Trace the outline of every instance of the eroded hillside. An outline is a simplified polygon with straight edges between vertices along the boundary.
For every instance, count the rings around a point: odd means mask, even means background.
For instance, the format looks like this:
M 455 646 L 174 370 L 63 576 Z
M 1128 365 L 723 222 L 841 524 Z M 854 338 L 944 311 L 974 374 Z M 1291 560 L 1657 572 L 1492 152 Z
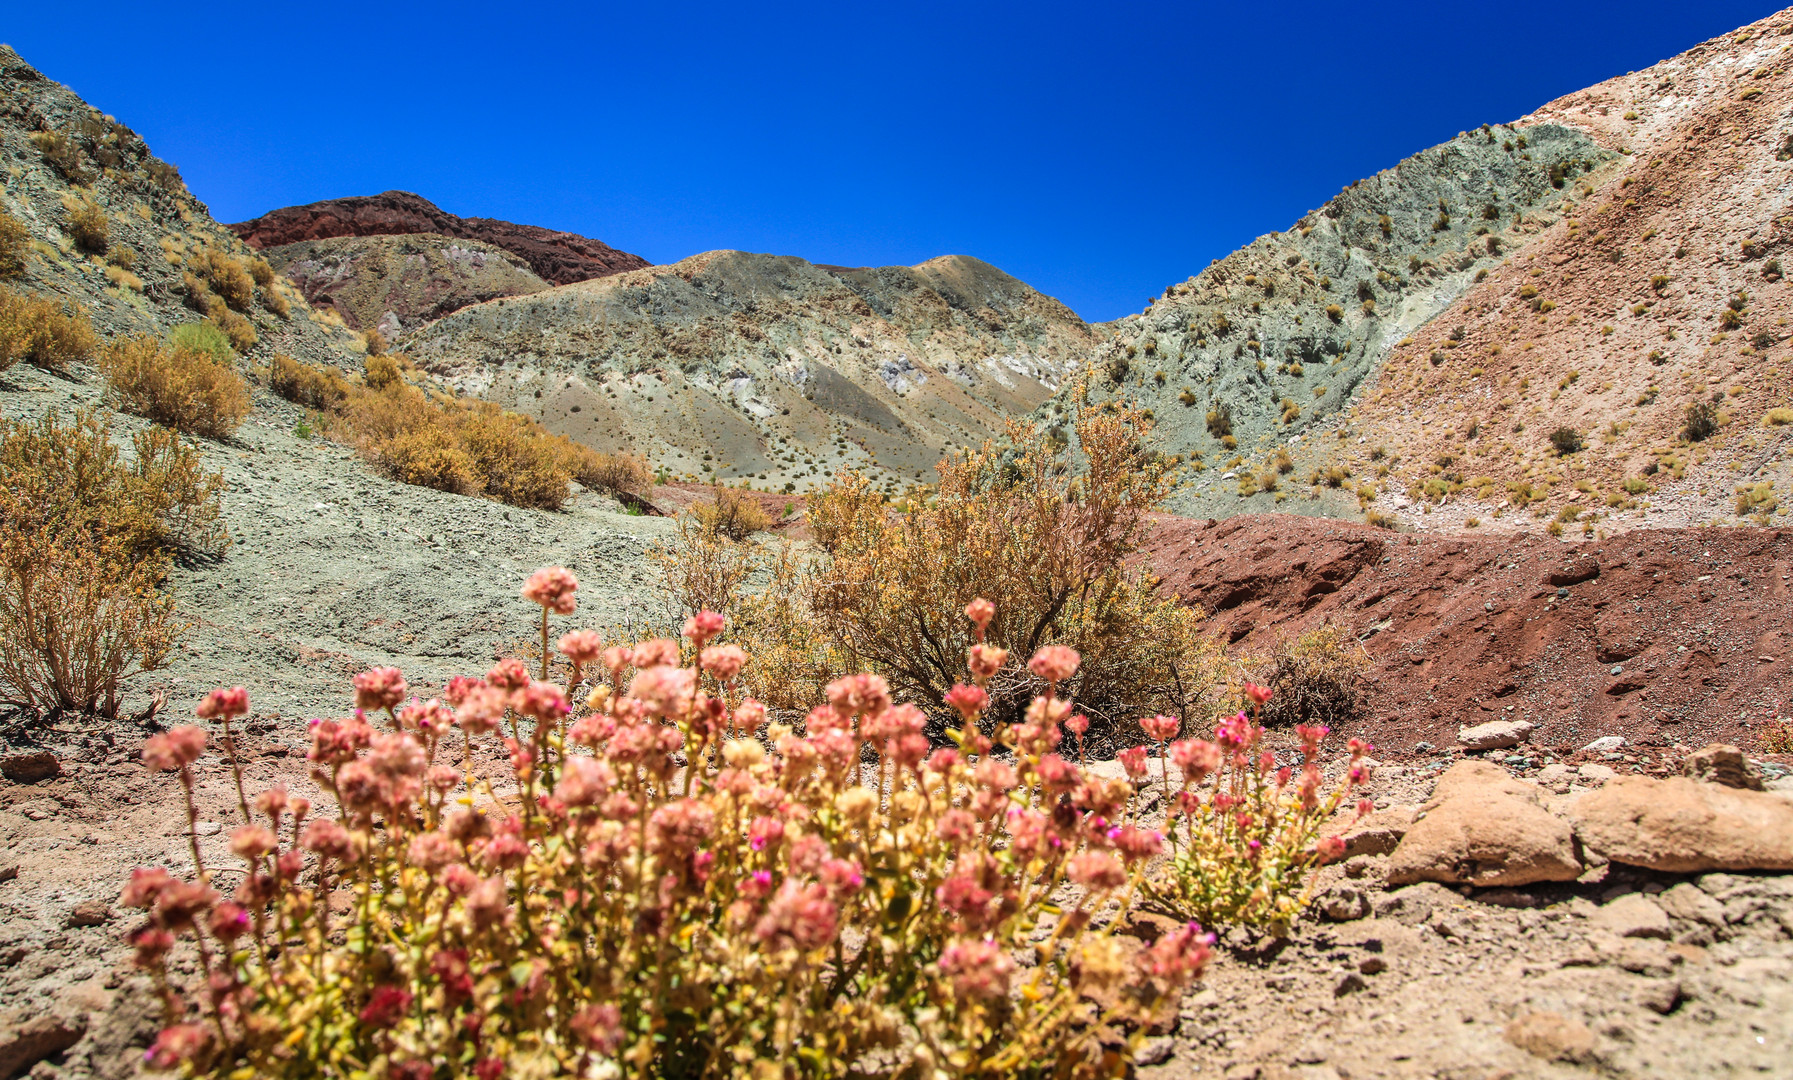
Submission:
M 845 467 L 862 470 L 892 489 L 932 477 L 931 468 L 943 454 L 1002 433 L 1005 423 L 1045 402 L 1082 363 L 1093 340 L 1090 329 L 1070 309 L 988 264 L 963 256 L 942 257 L 914 267 L 849 268 L 816 266 L 798 258 L 723 251 L 521 297 L 470 306 L 428 325 L 399 343 L 422 363 L 461 389 L 538 417 L 546 426 L 600 449 L 641 451 L 676 476 L 741 479 L 798 491 L 820 486 Z

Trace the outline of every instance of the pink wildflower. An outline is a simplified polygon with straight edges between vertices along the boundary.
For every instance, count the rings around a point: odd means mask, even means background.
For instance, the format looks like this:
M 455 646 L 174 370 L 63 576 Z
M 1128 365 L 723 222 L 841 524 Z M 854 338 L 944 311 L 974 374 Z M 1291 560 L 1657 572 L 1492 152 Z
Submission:
M 1081 658 L 1075 650 L 1063 645 L 1051 645 L 1040 648 L 1029 661 L 1029 668 L 1036 676 L 1049 683 L 1056 684 L 1072 677 L 1079 667 Z
M 1095 891 L 1112 890 L 1125 884 L 1127 875 L 1120 863 L 1110 854 L 1099 851 L 1085 851 L 1071 858 L 1066 865 L 1067 876 L 1073 882 Z
M 153 770 L 166 771 L 181 769 L 195 761 L 203 751 L 206 740 L 205 731 L 195 726 L 184 726 L 152 737 L 146 741 L 143 750 L 143 761 Z
M 459 707 L 474 689 L 486 685 L 482 678 L 464 676 L 454 676 L 449 682 L 443 696 L 451 706 Z
M 164 868 L 152 868 L 139 868 L 132 870 L 129 880 L 119 899 L 121 905 L 134 908 L 147 908 L 151 906 L 162 889 L 176 881 Z
M 994 791 L 1005 792 L 1014 788 L 1019 782 L 1015 769 L 1008 764 L 993 758 L 985 758 L 979 762 L 974 772 L 974 777 L 977 783 L 986 788 Z
M 229 843 L 230 850 L 238 856 L 247 860 L 254 860 L 265 856 L 275 850 L 277 842 L 273 833 L 260 826 L 247 825 L 239 827 L 233 831 Z
M 181 1063 L 195 1059 L 210 1041 L 210 1037 L 204 1028 L 196 1024 L 178 1024 L 162 1029 L 144 1056 L 146 1068 L 159 1071 L 172 1070 Z
M 831 705 L 837 710 L 848 715 L 881 713 L 892 706 L 887 682 L 876 674 L 862 673 L 843 677 L 828 684 L 825 693 Z
M 355 861 L 357 854 L 357 846 L 352 835 L 337 822 L 330 820 L 317 820 L 307 826 L 301 839 L 301 846 L 322 858 L 347 863 Z
M 1064 723 L 1065 728 L 1070 731 L 1080 740 L 1088 730 L 1090 722 L 1088 717 L 1080 713 L 1071 716 Z
M 488 671 L 485 680 L 490 686 L 502 690 L 517 690 L 527 685 L 531 678 L 528 667 L 519 659 L 513 657 L 502 659 Z
M 632 663 L 633 650 L 625 646 L 613 646 L 604 650 L 600 657 L 601 662 L 611 673 L 613 678 L 619 676 L 621 671 Z
M 1143 746 L 1135 746 L 1118 751 L 1117 757 L 1123 768 L 1129 777 L 1136 779 L 1144 775 L 1146 770 L 1147 748 Z
M 1215 935 L 1203 932 L 1199 924 L 1192 922 L 1160 937 L 1146 952 L 1146 968 L 1154 976 L 1182 982 L 1199 976 L 1211 956 Z
M 229 901 L 225 901 L 218 904 L 212 911 L 207 923 L 207 928 L 214 937 L 227 943 L 234 940 L 250 929 L 251 921 L 247 910 L 239 904 Z
M 765 944 L 791 944 L 801 949 L 818 949 L 835 939 L 838 928 L 838 908 L 828 897 L 825 887 L 818 883 L 803 884 L 787 879 L 767 906 L 766 912 L 755 926 L 754 935 Z
M 500 876 L 483 880 L 473 888 L 464 901 L 467 913 L 476 929 L 487 929 L 507 924 L 511 914 L 505 880 Z
M 746 698 L 732 712 L 730 727 L 736 731 L 755 732 L 766 720 L 766 706 L 755 698 Z
M 857 863 L 846 859 L 830 859 L 823 862 L 818 872 L 818 876 L 829 889 L 832 894 L 836 896 L 857 891 L 864 886 L 864 875 Z
M 700 657 L 700 666 L 722 683 L 732 682 L 742 669 L 747 659 L 745 651 L 737 645 L 711 646 L 703 650 Z
M 956 751 L 949 748 L 942 748 L 934 751 L 926 760 L 925 767 L 928 771 L 936 773 L 947 773 L 959 765 L 961 761 L 961 755 Z
M 447 836 L 436 832 L 426 832 L 414 837 L 408 847 L 409 860 L 433 875 L 460 858 L 460 851 Z
M 994 646 L 980 643 L 972 646 L 968 651 L 968 667 L 977 683 L 981 685 L 985 684 L 998 673 L 1009 657 L 1007 650 Z
M 1006 996 L 1015 964 L 998 943 L 986 940 L 953 941 L 942 953 L 938 963 L 943 973 L 951 980 L 955 992 L 961 999 L 992 999 Z
M 598 660 L 604 648 L 601 636 L 594 630 L 576 630 L 562 636 L 557 641 L 557 649 L 578 665 L 588 665 Z
M 1140 720 L 1141 727 L 1152 740 L 1162 743 L 1168 742 L 1176 737 L 1182 724 L 1179 718 L 1165 715 L 1157 715 Z
M 621 1011 L 614 1003 L 588 1006 L 574 1014 L 569 1023 L 571 1031 L 588 1048 L 606 1056 L 613 1056 L 620 1045 L 623 1035 Z
M 651 714 L 668 718 L 682 716 L 691 704 L 695 690 L 695 679 L 692 670 L 661 665 L 656 665 L 640 670 L 630 685 L 629 695 L 643 704 Z
M 724 616 L 715 612 L 706 610 L 697 613 L 685 622 L 682 635 L 692 642 L 694 648 L 702 650 L 707 642 L 715 638 L 722 630 L 725 624 Z
M 359 1013 L 359 1020 L 364 1025 L 378 1030 L 395 1026 L 409 1009 L 414 998 L 411 993 L 397 986 L 385 985 L 375 989 L 368 1002 Z
M 1160 854 L 1162 847 L 1162 835 L 1154 831 L 1129 825 L 1121 828 L 1113 838 L 1116 847 L 1126 862 L 1131 863 Z
M 1197 739 L 1176 741 L 1168 747 L 1167 752 L 1171 760 L 1183 774 L 1186 782 L 1190 784 L 1198 784 L 1219 767 L 1221 758 L 1220 748 L 1213 743 Z
M 575 592 L 578 586 L 577 578 L 567 569 L 560 567 L 547 567 L 538 570 L 529 577 L 522 589 L 521 594 L 524 598 L 543 607 L 548 612 L 561 615 L 571 615 L 576 607 Z
M 199 719 L 228 719 L 232 717 L 249 715 L 249 703 L 246 689 L 239 686 L 228 689 L 221 688 L 210 691 L 197 707 L 195 713 Z
M 945 702 L 957 710 L 968 722 L 972 720 L 987 707 L 989 700 L 988 694 L 981 688 L 973 685 L 957 684 L 945 696 Z
M 656 849 L 676 853 L 688 853 L 714 832 L 714 815 L 709 806 L 699 800 L 686 798 L 667 803 L 656 810 L 648 822 Z
M 544 723 L 552 723 L 570 714 L 571 708 L 562 689 L 554 683 L 541 681 L 531 681 L 518 695 L 515 707 L 518 712 Z
M 966 616 L 978 629 L 978 635 L 980 642 L 988 625 L 995 615 L 995 605 L 987 599 L 979 598 L 970 602 L 965 609 Z
M 497 729 L 509 707 L 509 695 L 503 690 L 482 682 L 470 690 L 459 707 L 454 721 L 470 736 L 482 735 Z
M 653 639 L 636 645 L 631 654 L 631 662 L 637 669 L 644 669 L 660 666 L 676 666 L 679 660 L 679 646 L 671 639 Z
M 1260 707 L 1266 704 L 1272 698 L 1274 693 L 1272 689 L 1247 681 L 1244 687 L 1244 694 L 1254 705 Z
M 356 708 L 371 710 L 393 710 L 404 701 L 408 688 L 406 681 L 399 669 L 394 667 L 377 667 L 354 676 Z
M 615 773 L 607 763 L 589 757 L 571 756 L 567 760 L 560 780 L 554 790 L 554 797 L 568 807 L 582 807 L 594 805 L 607 793 L 616 781 Z

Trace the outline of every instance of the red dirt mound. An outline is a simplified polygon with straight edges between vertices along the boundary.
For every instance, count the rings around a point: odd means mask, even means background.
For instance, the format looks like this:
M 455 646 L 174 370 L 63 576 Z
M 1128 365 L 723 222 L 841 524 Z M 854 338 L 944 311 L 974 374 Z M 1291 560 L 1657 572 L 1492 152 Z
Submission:
M 1533 743 L 1577 749 L 1598 736 L 1620 735 L 1636 746 L 1700 745 L 1715 740 L 1755 746 L 1754 725 L 1779 713 L 1793 686 L 1793 530 L 1711 528 L 1630 532 L 1596 542 L 1564 543 L 1542 537 L 1410 535 L 1320 519 L 1258 514 L 1219 522 L 1167 518 L 1158 523 L 1148 549 L 1154 570 L 1182 599 L 1203 606 L 1236 656 L 1267 655 L 1277 642 L 1328 622 L 1350 628 L 1372 659 L 1365 733 L 1380 746 L 1403 753 L 1421 741 L 1452 747 L 1460 725 L 1521 718 L 1538 724 Z
M 259 249 L 332 237 L 431 233 L 486 242 L 514 253 L 526 261 L 538 276 L 557 286 L 650 266 L 645 259 L 580 235 L 485 218 L 463 218 L 447 213 L 417 194 L 393 190 L 380 195 L 327 200 L 307 205 L 278 209 L 256 219 L 227 226 L 252 247 Z

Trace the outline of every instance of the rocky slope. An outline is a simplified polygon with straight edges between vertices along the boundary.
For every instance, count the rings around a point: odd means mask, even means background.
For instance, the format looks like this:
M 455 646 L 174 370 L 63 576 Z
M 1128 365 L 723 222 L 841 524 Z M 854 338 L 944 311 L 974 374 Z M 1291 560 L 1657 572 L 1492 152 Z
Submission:
M 1179 509 L 1239 512 L 1237 491 L 1221 474 L 1311 433 L 1323 419 L 1347 406 L 1361 384 L 1379 370 L 1391 345 L 1435 317 L 1538 229 L 1568 193 L 1569 178 L 1597 169 L 1616 156 L 1583 133 L 1563 125 L 1535 123 L 1471 131 L 1353 185 L 1282 233 L 1267 235 L 1168 290 L 1142 313 L 1104 326 L 1109 336 L 1094 352 L 1096 398 L 1123 394 L 1153 409 L 1161 451 L 1199 460 L 1200 478 L 1175 502 Z
M 317 308 L 335 310 L 350 328 L 375 328 L 389 338 L 467 305 L 501 297 L 525 295 L 550 288 L 517 254 L 481 241 L 449 238 L 432 232 L 385 236 L 343 237 L 297 242 L 264 249 L 263 256 Z
M 962 255 L 938 258 L 914 267 L 850 268 L 819 266 L 791 257 L 713 251 L 683 261 L 461 309 L 399 340 L 398 345 L 459 388 L 538 417 L 546 426 L 603 450 L 634 449 L 677 476 L 740 479 L 787 490 L 809 490 L 847 467 L 863 470 L 892 489 L 928 479 L 940 455 L 1002 433 L 1005 423 L 1045 402 L 1081 363 L 1092 341 L 1089 327 L 1065 306 L 990 265 Z
M 646 260 L 593 239 L 574 234 L 487 218 L 463 218 L 443 211 L 422 197 L 408 192 L 390 191 L 379 195 L 343 198 L 275 210 L 259 218 L 229 226 L 251 246 L 259 249 L 336 237 L 363 237 L 429 233 L 490 244 L 518 255 L 541 278 L 553 284 L 568 284 L 648 266 Z
M 1671 59 L 1550 103 L 1522 121 L 1568 125 L 1617 155 L 1613 166 L 1570 185 L 1569 197 L 1538 235 L 1392 355 L 1373 392 L 1350 418 L 1359 437 L 1399 458 L 1393 479 L 1419 502 L 1404 517 L 1459 525 L 1470 517 L 1490 518 L 1515 492 L 1535 500 L 1517 524 L 1531 528 L 1580 509 L 1575 530 L 1611 530 L 1639 523 L 1784 522 L 1793 489 L 1793 353 L 1788 346 L 1793 300 L 1778 256 L 1788 254 L 1793 146 L 1786 120 L 1793 98 L 1787 60 L 1793 13 L 1783 12 Z M 1688 437 L 1688 408 L 1711 407 L 1715 432 L 1699 442 Z M 1560 455 L 1549 437 L 1565 427 L 1581 436 L 1585 449 Z
M 102 340 L 121 334 L 161 334 L 177 325 L 202 318 L 187 302 L 184 275 L 210 250 L 239 260 L 252 255 L 234 235 L 211 218 L 204 205 L 187 191 L 174 167 L 158 160 L 133 130 L 94 109 L 67 88 L 39 73 L 8 47 L 0 45 L 0 157 L 7 161 L 8 175 L 0 207 L 24 224 L 32 240 L 22 277 L 8 283 L 11 287 L 63 297 L 85 308 Z M 279 351 L 313 363 L 358 364 L 360 343 L 335 320 L 311 309 L 297 290 L 278 280 L 259 288 L 242 315 L 252 324 L 258 341 L 246 354 L 259 361 Z M 104 215 L 107 238 L 103 246 L 77 243 L 73 216 L 91 203 Z M 13 369 L 6 378 L 25 378 L 25 369 Z

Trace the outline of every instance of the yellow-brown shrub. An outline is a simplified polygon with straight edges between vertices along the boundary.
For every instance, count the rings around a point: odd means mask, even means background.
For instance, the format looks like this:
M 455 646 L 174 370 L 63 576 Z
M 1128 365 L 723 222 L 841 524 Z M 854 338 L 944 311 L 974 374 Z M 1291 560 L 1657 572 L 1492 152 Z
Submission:
M 208 288 L 222 298 L 231 309 L 238 312 L 246 312 L 254 298 L 255 281 L 243 264 L 215 248 L 206 248 L 190 257 L 188 264 L 190 272 L 203 281 Z
M 569 440 L 568 466 L 575 480 L 585 487 L 620 494 L 637 494 L 652 484 L 652 473 L 644 456 L 625 453 L 613 454 L 595 450 Z
M 68 233 L 79 247 L 90 252 L 102 254 L 106 252 L 110 241 L 108 221 L 103 209 L 92 200 L 80 200 L 70 211 Z
M 1263 718 L 1267 725 L 1324 724 L 1334 729 L 1358 719 L 1363 675 L 1370 665 L 1369 657 L 1355 637 L 1339 626 L 1325 625 L 1279 643 L 1268 660 L 1269 672 L 1265 681 L 1274 694 L 1264 707 Z
M 96 347 L 95 335 L 85 314 L 77 305 L 0 288 L 0 372 L 22 360 L 50 370 L 61 370 L 71 363 L 89 358 Z
M 203 471 L 198 452 L 169 430 L 152 427 L 133 436 L 133 463 L 124 465 L 105 421 L 86 409 L 66 422 L 54 411 L 34 421 L 0 422 L 0 518 L 9 526 L 0 532 L 0 683 L 11 700 L 51 710 L 115 714 L 119 681 L 132 672 L 158 668 L 181 628 L 173 621 L 171 597 L 157 590 L 173 553 L 220 555 L 229 543 L 221 522 L 222 475 Z
M 250 402 L 246 383 L 236 371 L 204 351 L 164 344 L 148 336 L 123 339 L 110 344 L 101 354 L 100 366 L 108 381 L 108 398 L 120 408 L 181 431 L 213 438 L 230 436 L 249 412 Z
M 301 363 L 283 354 L 274 354 L 269 374 L 269 388 L 284 399 L 317 411 L 331 411 L 347 399 L 351 385 L 338 372 Z
M 742 540 L 752 534 L 769 528 L 772 523 L 771 518 L 758 501 L 740 490 L 718 486 L 714 490 L 713 499 L 692 504 L 691 512 L 701 526 L 733 540 Z
M 25 226 L 10 214 L 0 210 L 0 278 L 10 278 L 22 275 L 26 266 L 25 257 L 30 245 L 30 236 Z
M 275 274 L 273 267 L 266 259 L 259 257 L 253 257 L 247 261 L 247 270 L 256 285 L 264 289 L 270 288 L 274 282 Z

